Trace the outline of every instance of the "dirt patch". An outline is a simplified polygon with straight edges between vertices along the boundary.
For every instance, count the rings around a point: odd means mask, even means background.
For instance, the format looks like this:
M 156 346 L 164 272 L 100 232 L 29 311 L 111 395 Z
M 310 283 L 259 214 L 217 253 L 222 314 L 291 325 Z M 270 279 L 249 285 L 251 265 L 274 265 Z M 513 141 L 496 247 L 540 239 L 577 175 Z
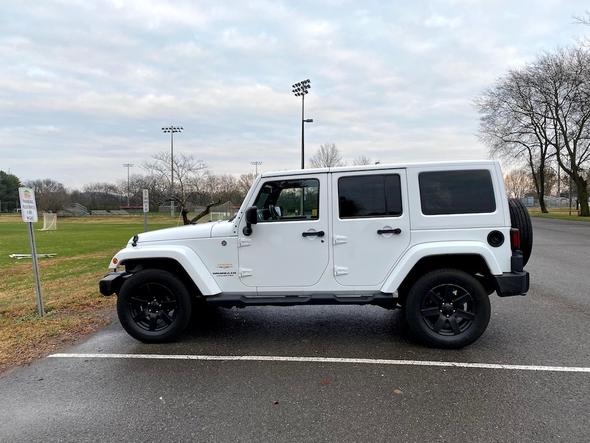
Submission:
M 83 312 L 70 313 L 66 312 L 55 315 L 42 320 L 43 328 L 19 327 L 18 325 L 9 331 L 2 331 L 0 347 L 0 374 L 19 366 L 26 365 L 37 359 L 59 351 L 84 339 L 89 334 L 94 332 L 110 323 L 113 315 L 113 307 L 104 307 L 100 309 Z
M 57 266 L 55 262 L 42 274 L 43 298 L 47 315 L 40 319 L 36 313 L 34 286 L 29 263 L 15 265 L 10 270 L 8 279 L 0 280 L 0 372 L 12 367 L 28 363 L 35 359 L 68 345 L 95 331 L 109 322 L 114 311 L 115 297 L 102 297 L 98 292 L 98 280 L 105 274 L 101 261 L 100 254 L 88 254 L 73 258 L 63 258 Z M 96 266 L 92 265 L 93 261 L 97 262 Z

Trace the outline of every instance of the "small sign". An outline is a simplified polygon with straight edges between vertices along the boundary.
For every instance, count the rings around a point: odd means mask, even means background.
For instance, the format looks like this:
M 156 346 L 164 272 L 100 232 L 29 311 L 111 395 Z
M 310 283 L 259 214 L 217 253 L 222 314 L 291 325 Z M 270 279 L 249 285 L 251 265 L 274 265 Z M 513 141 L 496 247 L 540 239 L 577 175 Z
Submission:
M 36 204 L 34 191 L 32 188 L 24 187 L 19 187 L 19 193 L 22 221 L 30 223 L 34 223 L 38 221 L 38 217 Z
M 149 193 L 147 189 L 144 189 L 143 192 L 143 212 L 145 213 L 149 213 Z

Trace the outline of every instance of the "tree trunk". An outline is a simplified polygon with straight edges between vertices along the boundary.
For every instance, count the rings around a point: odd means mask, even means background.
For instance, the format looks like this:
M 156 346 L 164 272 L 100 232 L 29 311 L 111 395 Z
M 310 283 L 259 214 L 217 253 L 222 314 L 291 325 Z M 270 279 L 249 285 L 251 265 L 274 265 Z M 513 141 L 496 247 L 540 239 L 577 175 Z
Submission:
M 588 202 L 589 193 L 588 192 L 588 185 L 587 181 L 582 178 L 578 176 L 575 181 L 577 189 L 577 195 L 580 206 L 580 216 L 586 217 L 590 216 L 590 210 Z
M 540 197 L 539 195 L 539 200 L 540 208 L 542 213 L 547 213 L 549 212 L 547 209 L 543 194 Z
M 221 201 L 219 199 L 218 201 L 208 204 L 204 210 L 191 219 L 188 218 L 188 215 L 189 211 L 183 206 L 181 210 L 184 225 L 192 224 L 195 224 L 199 219 L 210 213 L 212 207 L 219 205 Z
M 531 169 L 532 177 L 540 207 L 542 213 L 548 213 L 545 202 L 544 197 L 545 184 L 545 180 L 544 173 L 545 175 L 544 161 L 542 161 L 538 171 L 535 171 L 535 168 L 531 158 L 529 161 L 529 165 Z
M 545 188 L 545 166 L 544 162 L 541 162 L 541 166 L 539 169 L 539 190 L 538 195 L 540 207 L 542 213 L 548 213 L 548 212 L 544 198 Z

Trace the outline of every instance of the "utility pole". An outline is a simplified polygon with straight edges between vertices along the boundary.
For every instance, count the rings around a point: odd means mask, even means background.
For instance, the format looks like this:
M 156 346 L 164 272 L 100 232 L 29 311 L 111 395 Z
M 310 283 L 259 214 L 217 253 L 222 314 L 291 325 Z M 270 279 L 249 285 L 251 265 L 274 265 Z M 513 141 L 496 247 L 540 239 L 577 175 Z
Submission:
M 293 89 L 292 91 L 295 96 L 301 96 L 302 100 L 302 105 L 301 128 L 301 169 L 304 169 L 304 127 L 305 123 L 312 123 L 314 119 L 305 119 L 304 112 L 304 98 L 308 91 L 311 87 L 309 78 L 300 82 L 296 83 L 292 85 Z
M 171 125 L 167 127 L 162 127 L 162 131 L 165 133 L 170 133 L 171 139 L 171 181 L 170 185 L 171 205 L 171 217 L 175 217 L 174 206 L 174 152 L 173 145 L 174 133 L 179 133 L 183 131 L 183 127 L 178 127 Z
M 250 162 L 250 164 L 255 166 L 255 176 L 258 176 L 258 166 L 262 165 L 264 163 L 261 161 L 254 161 Z
M 128 209 L 130 205 L 130 168 L 134 166 L 134 164 L 128 163 L 124 163 L 123 166 L 127 168 L 127 205 Z

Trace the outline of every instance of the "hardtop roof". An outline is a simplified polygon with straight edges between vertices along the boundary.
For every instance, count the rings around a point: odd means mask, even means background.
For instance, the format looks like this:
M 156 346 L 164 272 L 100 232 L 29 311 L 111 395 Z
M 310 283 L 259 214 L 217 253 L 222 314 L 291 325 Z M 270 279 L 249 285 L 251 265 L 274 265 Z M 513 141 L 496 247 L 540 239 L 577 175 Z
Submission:
M 488 167 L 495 164 L 499 164 L 497 160 L 465 160 L 461 161 L 448 161 L 426 162 L 395 163 L 357 166 L 347 166 L 324 168 L 315 168 L 292 170 L 263 172 L 260 177 L 272 177 L 290 175 L 303 175 L 308 174 L 331 173 L 343 172 L 364 171 L 399 169 L 417 168 L 438 167 L 442 166 L 444 167 L 455 166 L 459 167 L 464 166 L 474 166 L 479 165 Z

